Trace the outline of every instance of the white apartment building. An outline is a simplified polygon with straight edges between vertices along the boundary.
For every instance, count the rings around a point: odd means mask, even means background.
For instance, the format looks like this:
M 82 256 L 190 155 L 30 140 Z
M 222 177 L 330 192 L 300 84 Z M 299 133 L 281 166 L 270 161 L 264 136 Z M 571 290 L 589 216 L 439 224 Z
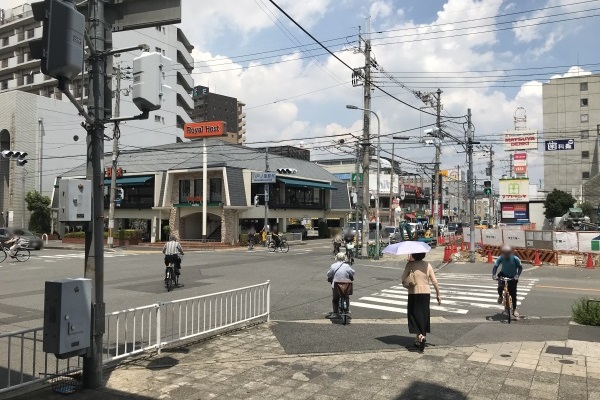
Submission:
M 31 59 L 28 42 L 42 37 L 42 23 L 33 20 L 30 4 L 26 4 L 7 10 L 0 10 L 0 126 L 2 149 L 27 150 L 29 162 L 22 170 L 17 166 L 0 169 L 0 178 L 4 183 L 0 197 L 0 209 L 4 213 L 11 207 L 15 227 L 21 224 L 20 203 L 24 193 L 41 188 L 44 195 L 51 195 L 54 177 L 68 171 L 74 166 L 85 160 L 85 132 L 79 123 L 84 119 L 79 116 L 74 106 L 56 88 L 56 81 L 40 72 L 40 60 Z M 131 150 L 142 147 L 174 143 L 181 137 L 183 124 L 191 122 L 189 114 L 193 108 L 191 93 L 194 86 L 191 73 L 195 64 L 191 55 L 193 47 L 179 27 L 171 25 L 123 32 L 113 33 L 113 49 L 143 44 L 171 59 L 171 65 L 167 73 L 167 85 L 172 89 L 164 95 L 161 109 L 150 113 L 149 119 L 120 123 L 120 147 Z M 126 92 L 132 80 L 122 80 L 120 115 L 127 116 L 141 114 Z M 70 83 L 71 92 L 83 103 L 87 104 L 87 73 Z M 130 51 L 113 58 L 113 64 L 122 68 L 132 67 L 132 60 L 142 51 Z M 106 135 L 112 136 L 112 124 L 107 124 Z M 104 148 L 108 152 L 112 151 L 112 143 L 107 141 Z M 73 139 L 75 135 L 80 136 L 77 142 Z M 113 89 L 117 83 L 113 76 Z M 56 162 L 63 155 L 65 160 Z

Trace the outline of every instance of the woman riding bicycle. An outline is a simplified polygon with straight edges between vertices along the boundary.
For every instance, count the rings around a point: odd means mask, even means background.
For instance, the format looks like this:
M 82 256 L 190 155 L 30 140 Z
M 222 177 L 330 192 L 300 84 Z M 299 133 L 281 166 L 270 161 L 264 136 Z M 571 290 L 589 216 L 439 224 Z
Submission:
M 20 242 L 20 238 L 17 234 L 13 233 L 10 239 L 8 240 L 4 243 L 5 247 L 6 247 L 10 246 L 9 253 L 8 253 L 11 258 L 15 258 L 16 253 L 17 251 L 21 246 Z
M 523 268 L 520 259 L 514 255 L 512 248 L 505 244 L 501 249 L 501 254 L 496 261 L 493 268 L 493 279 L 499 281 L 498 288 L 498 292 L 499 296 L 498 300 L 498 304 L 502 304 L 503 297 L 502 295 L 504 288 L 505 282 L 499 278 L 507 277 L 513 279 L 507 283 L 509 292 L 512 300 L 513 310 L 513 317 L 519 317 L 519 314 L 517 310 L 517 290 L 518 280 Z M 501 272 L 497 274 L 497 270 L 500 265 L 501 267 Z

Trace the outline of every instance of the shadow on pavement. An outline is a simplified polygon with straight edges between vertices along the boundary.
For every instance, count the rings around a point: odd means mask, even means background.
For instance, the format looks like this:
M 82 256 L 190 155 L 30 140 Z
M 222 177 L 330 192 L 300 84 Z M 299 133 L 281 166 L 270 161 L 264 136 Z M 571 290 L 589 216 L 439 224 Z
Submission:
M 374 338 L 377 340 L 387 345 L 396 345 L 404 347 L 409 350 L 413 350 L 415 349 L 414 345 L 415 339 L 414 337 L 403 336 L 397 335 L 390 335 Z
M 431 382 L 415 381 L 411 385 L 395 398 L 395 400 L 433 399 L 466 400 L 467 396 L 463 393 Z

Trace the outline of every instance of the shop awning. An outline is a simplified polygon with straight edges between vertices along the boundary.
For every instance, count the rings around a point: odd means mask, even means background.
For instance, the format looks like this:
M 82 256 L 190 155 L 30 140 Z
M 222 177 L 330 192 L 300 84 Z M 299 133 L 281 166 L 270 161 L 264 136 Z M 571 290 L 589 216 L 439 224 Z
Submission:
M 298 179 L 282 178 L 277 178 L 278 181 L 285 184 L 287 186 L 295 187 L 310 188 L 317 188 L 329 190 L 337 190 L 337 188 L 332 185 L 327 183 L 311 181 Z
M 130 177 L 125 177 L 117 178 L 116 182 L 118 186 L 134 186 L 143 185 L 155 177 L 151 176 L 132 176 Z M 111 179 L 105 179 L 104 184 L 106 186 L 111 186 Z

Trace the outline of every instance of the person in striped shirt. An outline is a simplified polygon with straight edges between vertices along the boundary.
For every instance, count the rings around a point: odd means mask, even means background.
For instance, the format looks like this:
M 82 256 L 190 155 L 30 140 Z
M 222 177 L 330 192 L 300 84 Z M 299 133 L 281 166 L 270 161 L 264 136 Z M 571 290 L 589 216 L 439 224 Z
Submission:
M 165 256 L 164 261 L 167 268 L 172 262 L 174 265 L 176 274 L 179 275 L 179 271 L 181 267 L 181 259 L 178 254 L 184 255 L 183 249 L 175 236 L 171 234 L 169 241 L 164 246 L 162 251 Z M 166 279 L 166 269 L 165 271 L 165 281 Z

